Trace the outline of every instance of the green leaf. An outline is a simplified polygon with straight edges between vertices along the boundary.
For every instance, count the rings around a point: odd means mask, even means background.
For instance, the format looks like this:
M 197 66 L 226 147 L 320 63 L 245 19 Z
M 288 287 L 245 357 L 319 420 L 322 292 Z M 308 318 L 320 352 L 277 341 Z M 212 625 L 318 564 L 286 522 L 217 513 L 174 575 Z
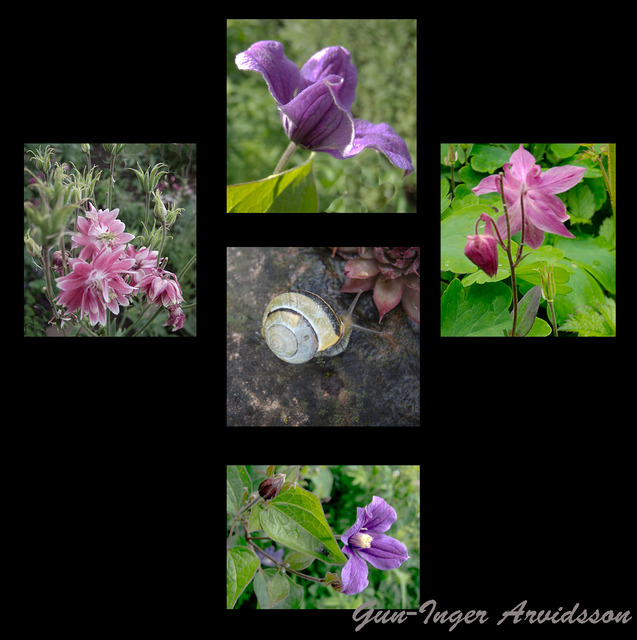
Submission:
M 341 551 L 327 522 L 319 500 L 315 495 L 299 487 L 293 486 L 272 500 L 264 504 L 260 515 L 262 527 L 270 538 L 293 549 L 313 556 L 327 563 L 338 564 L 345 564 L 347 560 Z
M 588 236 L 583 236 L 574 239 L 558 238 L 554 245 L 565 253 L 566 259 L 570 259 L 580 264 L 592 275 L 610 292 L 614 294 L 616 290 L 616 254 L 609 250 L 605 239 Z
M 498 282 L 492 284 L 474 285 L 465 289 L 459 279 L 454 279 L 450 284 L 442 297 L 441 304 L 441 336 L 466 336 L 470 337 L 491 336 L 502 337 L 505 331 L 510 332 L 512 325 L 512 321 L 508 310 L 512 297 L 511 291 L 505 284 Z
M 318 212 L 318 195 L 312 171 L 313 165 L 313 153 L 306 162 L 297 167 L 262 180 L 234 185 L 227 186 L 227 212 L 232 213 L 314 213 Z
M 290 585 L 286 577 L 276 570 L 266 569 L 256 575 L 254 587 L 261 609 L 266 609 L 271 608 L 278 604 L 286 598 L 287 598 L 290 592 Z
M 616 335 L 616 308 L 615 301 L 609 298 L 605 298 L 605 303 L 596 303 L 597 310 L 585 305 L 578 307 L 575 311 L 560 328 L 560 330 L 576 332 L 581 336 L 588 337 L 608 337 Z
M 467 236 L 474 234 L 475 224 L 481 213 L 494 213 L 490 206 L 477 204 L 463 208 L 441 221 L 441 270 L 457 273 L 472 273 L 478 269 L 464 254 L 464 249 L 467 242 Z
M 471 168 L 475 171 L 481 173 L 487 172 L 491 174 L 510 160 L 511 153 L 509 150 L 494 146 L 489 145 L 475 144 L 473 148 L 471 159 Z
M 569 209 L 572 215 L 579 220 L 590 220 L 595 212 L 595 198 L 590 188 L 585 183 L 579 183 L 569 190 L 568 195 L 568 199 Z
M 296 609 L 300 608 L 303 597 L 303 588 L 290 580 L 289 576 L 283 574 L 279 571 L 274 569 L 266 568 L 258 572 L 254 580 L 254 590 L 261 609 Z
M 228 550 L 227 557 L 227 608 L 231 609 L 235 606 L 236 601 L 246 587 L 252 580 L 260 564 L 260 561 L 254 552 L 245 546 L 237 546 Z
M 444 176 L 441 180 L 441 214 L 451 205 L 451 201 L 448 195 L 450 189 L 450 185 L 448 180 Z
M 231 465 L 227 467 L 227 513 L 231 515 L 235 514 L 243 504 L 244 488 L 247 488 L 247 493 L 251 492 L 252 482 L 244 465 Z
M 580 144 L 550 144 L 549 147 L 551 152 L 556 156 L 561 159 L 568 158 L 572 156 L 576 153 L 579 148 Z
M 577 307 L 584 305 L 595 305 L 596 303 L 604 301 L 604 295 L 602 289 L 595 278 L 591 276 L 581 263 L 566 258 L 557 262 L 552 266 L 557 267 L 562 265 L 572 270 L 569 281 L 569 286 L 573 290 L 565 295 L 557 295 L 555 301 L 555 309 L 559 325 L 565 321 L 569 314 L 573 313 Z
M 550 325 L 545 321 L 541 318 L 536 317 L 532 328 L 527 337 L 544 337 L 548 336 L 552 333 L 552 329 Z
M 517 317 L 517 321 L 515 335 L 519 337 L 525 337 L 531 330 L 535 321 L 541 297 L 541 286 L 535 286 L 528 291 L 518 302 Z M 513 309 L 511 312 L 511 318 L 513 318 Z
M 610 194 L 613 216 L 616 214 L 616 199 L 615 201 L 616 193 L 616 143 L 609 143 L 609 158 L 608 162 L 609 168 L 608 172 L 610 184 Z

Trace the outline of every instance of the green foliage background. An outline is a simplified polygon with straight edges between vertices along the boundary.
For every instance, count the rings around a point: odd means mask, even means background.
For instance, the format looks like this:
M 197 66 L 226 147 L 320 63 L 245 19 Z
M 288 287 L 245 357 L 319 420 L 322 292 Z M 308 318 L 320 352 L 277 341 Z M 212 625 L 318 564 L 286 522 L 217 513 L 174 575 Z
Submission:
M 302 468 L 297 485 L 315 493 L 321 501 L 327 520 L 335 535 L 341 535 L 355 523 L 358 507 L 366 507 L 374 495 L 384 498 L 396 511 L 398 518 L 386 534 L 399 540 L 406 545 L 410 558 L 397 569 L 388 571 L 378 570 L 369 565 L 368 586 L 362 593 L 352 596 L 343 595 L 329 588 L 292 576 L 294 580 L 305 588 L 304 609 L 354 609 L 367 601 L 377 600 L 376 609 L 401 609 L 418 608 L 420 604 L 420 467 L 416 465 L 307 465 Z M 256 608 L 258 602 L 250 586 L 241 596 L 235 607 Z M 265 477 L 265 465 L 247 466 L 255 490 Z M 325 577 L 326 564 L 315 562 L 302 572 L 319 577 Z M 286 472 L 285 465 L 278 465 L 276 472 Z M 261 544 L 265 549 L 270 543 L 262 540 Z M 330 570 L 340 572 L 340 568 L 335 565 Z
M 405 141 L 412 157 L 412 164 L 417 168 L 416 110 L 416 20 L 319 20 L 227 20 L 227 184 L 235 184 L 264 178 L 272 172 L 289 142 L 283 131 L 276 104 L 260 74 L 239 70 L 234 63 L 235 55 L 259 40 L 275 40 L 284 44 L 286 57 L 301 67 L 316 52 L 328 46 L 345 46 L 358 70 L 357 94 L 352 110 L 354 116 L 377 124 L 383 122 L 390 124 Z M 366 150 L 354 158 L 344 161 L 335 159 L 325 153 L 317 154 L 314 170 L 319 190 L 321 210 L 346 211 L 414 212 L 416 203 L 416 171 L 402 181 L 402 172 L 380 154 Z M 288 168 L 301 164 L 310 152 L 300 149 L 293 155 Z

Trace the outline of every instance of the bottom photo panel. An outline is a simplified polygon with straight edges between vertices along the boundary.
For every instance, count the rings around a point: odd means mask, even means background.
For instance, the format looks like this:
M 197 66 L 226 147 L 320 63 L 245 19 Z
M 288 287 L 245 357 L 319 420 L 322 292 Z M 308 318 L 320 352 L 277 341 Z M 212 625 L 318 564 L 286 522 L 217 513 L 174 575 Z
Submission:
M 420 467 L 416 465 L 235 465 L 227 467 L 227 609 L 244 610 L 268 609 L 289 610 L 354 610 L 374 600 L 376 609 L 417 609 L 420 605 Z

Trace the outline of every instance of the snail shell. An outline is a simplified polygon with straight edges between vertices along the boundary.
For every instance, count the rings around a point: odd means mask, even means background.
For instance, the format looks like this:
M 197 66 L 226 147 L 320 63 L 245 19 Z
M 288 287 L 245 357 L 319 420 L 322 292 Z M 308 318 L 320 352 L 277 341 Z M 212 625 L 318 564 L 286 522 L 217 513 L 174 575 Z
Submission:
M 304 289 L 281 294 L 272 299 L 265 310 L 262 323 L 262 333 L 268 345 L 275 355 L 284 361 L 297 364 L 307 362 L 315 356 L 334 356 L 343 352 L 347 347 L 352 329 L 357 326 L 352 321 L 353 309 L 360 295 L 360 291 L 345 315 L 339 317 L 330 306 L 319 296 Z

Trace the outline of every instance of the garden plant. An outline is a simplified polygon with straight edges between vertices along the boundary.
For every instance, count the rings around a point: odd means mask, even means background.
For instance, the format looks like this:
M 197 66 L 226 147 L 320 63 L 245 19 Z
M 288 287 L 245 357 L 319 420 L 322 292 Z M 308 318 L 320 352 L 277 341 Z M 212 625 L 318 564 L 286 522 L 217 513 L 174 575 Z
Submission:
M 385 607 L 408 608 L 418 603 L 418 557 L 419 467 L 314 467 L 293 465 L 288 467 L 262 466 L 227 466 L 227 608 L 355 608 L 370 597 Z
M 229 77 L 228 111 L 234 113 L 228 124 L 229 181 L 236 181 L 227 188 L 227 212 L 270 212 L 365 211 L 382 209 L 395 194 L 394 180 L 383 182 L 385 173 L 396 173 L 399 181 L 413 173 L 414 167 L 406 136 L 415 132 L 399 128 L 400 122 L 390 121 L 377 123 L 360 117 L 369 113 L 369 102 L 364 86 L 360 97 L 360 86 L 366 81 L 373 86 L 375 77 L 365 66 L 357 67 L 357 60 L 366 58 L 362 50 L 352 47 L 366 43 L 364 27 L 355 38 L 345 29 L 317 29 L 323 40 L 317 50 L 311 52 L 305 43 L 303 57 L 298 66 L 288 44 L 278 40 L 279 26 L 272 24 L 267 38 L 246 43 L 242 32 L 242 48 L 231 49 L 235 24 L 229 30 L 229 53 L 234 63 L 229 75 L 238 79 L 242 86 L 256 86 L 247 97 L 249 102 L 235 103 L 233 84 Z M 330 193 L 331 202 L 319 202 L 319 195 L 334 183 L 325 175 L 329 172 L 328 156 L 349 165 L 355 157 L 358 170 L 358 186 L 347 184 L 345 192 L 336 197 L 339 185 Z M 255 150 L 263 162 L 256 172 L 250 172 L 250 161 L 240 151 L 243 144 L 240 137 L 234 134 L 242 120 L 252 124 L 252 141 L 271 140 L 273 145 L 257 144 Z M 255 124 L 250 105 L 259 105 L 278 118 L 278 132 L 272 135 Z M 398 35 L 409 34 L 408 39 L 398 41 L 408 49 L 411 36 L 409 21 L 401 21 L 407 24 L 388 25 Z M 236 74 L 236 70 L 258 72 L 265 82 L 258 85 L 248 85 L 249 74 Z M 397 73 L 389 85 L 377 87 L 375 91 L 399 94 L 393 86 L 401 81 Z M 320 163 L 328 165 L 328 170 L 316 175 L 315 165 Z M 410 77 L 401 91 L 411 92 L 414 88 Z M 394 99 L 394 103 L 413 108 L 414 103 Z M 338 173 L 348 175 L 357 171 L 338 167 Z M 294 168 L 287 167 L 291 158 L 302 162 Z M 279 21 L 287 24 L 295 28 L 301 21 Z M 272 148 L 278 149 L 277 159 L 270 160 Z M 303 24 L 303 28 L 312 31 L 317 27 Z M 363 191 L 367 192 L 363 203 L 360 198 Z M 237 156 L 237 170 L 232 161 Z
M 147 149 L 138 144 L 134 153 L 128 154 L 124 143 L 98 145 L 63 145 L 61 151 L 74 157 L 76 161 L 56 161 L 57 149 L 50 145 L 26 148 L 25 247 L 30 259 L 25 265 L 25 335 L 42 335 L 46 326 L 32 311 L 44 309 L 46 322 L 71 336 L 122 336 L 161 335 L 152 325 L 158 316 L 173 333 L 183 331 L 187 313 L 196 311 L 195 293 L 194 192 L 186 180 L 193 167 L 195 147 L 187 144 L 180 161 L 173 148 L 172 158 L 184 173 L 179 181 L 166 163 L 126 166 L 133 155 L 144 162 Z M 182 242 L 173 242 L 179 231 L 179 219 L 186 209 L 176 206 L 182 202 L 188 205 L 188 233 L 181 237 Z M 93 161 L 97 151 L 105 158 L 108 168 L 100 169 Z M 190 322 L 187 334 L 195 334 L 195 324 Z M 184 295 L 183 283 L 188 284 Z M 79 157 L 72 155 L 80 149 Z
M 615 144 L 441 144 L 441 335 L 478 337 L 571 336 L 612 336 L 616 334 L 615 304 L 616 282 L 616 261 Z

